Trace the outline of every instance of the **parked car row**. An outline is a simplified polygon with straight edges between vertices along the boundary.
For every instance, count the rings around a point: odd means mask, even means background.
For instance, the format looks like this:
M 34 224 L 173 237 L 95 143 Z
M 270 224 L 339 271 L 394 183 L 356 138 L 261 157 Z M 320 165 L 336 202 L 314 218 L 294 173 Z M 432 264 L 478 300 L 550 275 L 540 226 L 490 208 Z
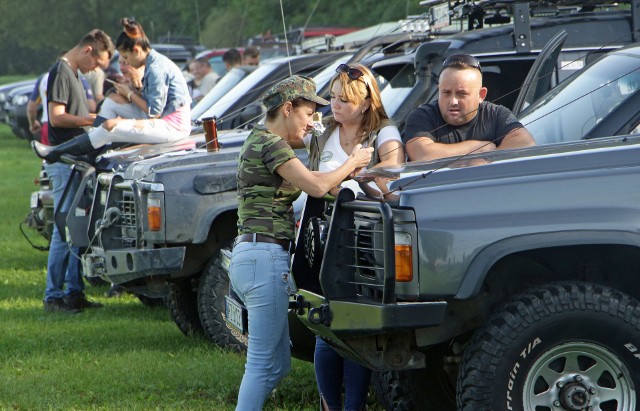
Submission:
M 10 126 L 13 133 L 18 137 L 23 139 L 32 140 L 34 137 L 30 130 L 27 114 L 27 105 L 30 97 L 35 85 L 35 80 L 24 85 L 13 88 L 7 95 L 7 100 L 4 107 L 5 117 L 5 122 Z M 39 116 L 43 110 L 39 109 Z
M 202 148 L 179 152 L 180 146 L 162 145 L 109 152 L 91 166 L 77 164 L 74 176 L 82 187 L 67 210 L 60 210 L 60 228 L 74 245 L 89 248 L 82 260 L 88 277 L 100 277 L 151 296 L 167 296 L 173 320 L 184 334 L 203 333 L 214 343 L 243 350 L 247 338 L 226 325 L 224 294 L 228 293 L 229 280 L 224 268 L 228 250 L 235 235 L 237 201 L 235 179 L 238 152 L 251 127 L 265 115 L 259 101 L 266 88 L 293 72 L 315 76 L 320 95 L 328 96 L 327 83 L 339 62 L 361 62 L 371 67 L 380 81 L 384 106 L 402 130 L 407 113 L 421 103 L 437 98 L 437 81 L 445 56 L 466 52 L 479 58 L 490 99 L 513 109 L 530 130 L 540 146 L 521 155 L 535 151 L 537 156 L 570 150 L 575 140 L 636 133 L 640 117 L 637 111 L 640 94 L 640 46 L 635 45 L 639 10 L 635 1 L 630 9 L 591 11 L 542 17 L 531 17 L 535 3 L 510 3 L 512 14 L 521 17 L 510 24 L 442 36 L 407 33 L 376 37 L 357 50 L 346 50 L 274 60 L 251 72 L 237 73 L 240 80 L 234 87 L 221 81 L 227 89 L 212 90 L 216 98 L 207 96 L 194 108 L 193 119 L 196 126 L 191 138 L 200 146 L 205 140 L 196 123 L 204 117 L 217 116 L 221 151 L 209 153 Z M 440 401 L 439 392 L 455 390 L 455 378 L 445 372 L 429 380 L 434 386 L 423 392 L 419 390 L 405 391 L 412 384 L 392 366 L 381 367 L 373 380 L 380 400 L 387 409 L 402 409 L 403 404 L 435 404 L 434 397 L 448 410 L 455 398 Z M 305 327 L 292 312 L 290 323 L 294 353 L 301 358 L 310 358 L 309 348 L 313 347 L 307 326 L 324 335 L 330 334 L 310 316 Z M 434 169 L 434 162 L 410 163 L 400 169 L 417 177 Z M 359 361 L 371 365 L 371 356 L 357 355 L 346 353 Z M 543 403 L 539 409 L 583 409 L 562 407 Z M 380 170 L 380 174 L 397 178 L 398 170 Z M 160 226 L 150 228 L 149 220 L 160 215 Z M 606 145 L 621 144 L 625 139 L 608 139 Z M 455 362 L 460 358 L 450 355 L 436 359 Z M 86 214 L 68 212 L 78 208 L 91 211 Z M 300 242 L 295 255 L 305 255 Z M 520 152 L 508 152 L 507 156 L 518 158 Z M 372 290 L 371 297 L 377 297 L 381 291 Z M 444 162 L 453 168 L 455 164 L 452 159 Z M 590 150 L 582 143 L 581 150 Z M 422 353 L 430 358 L 433 352 Z
M 259 102 L 261 94 L 270 86 L 290 73 L 316 74 L 321 94 L 328 95 L 326 84 L 338 63 L 344 61 L 361 61 L 369 65 L 379 75 L 384 102 L 390 115 L 401 127 L 407 113 L 416 105 L 434 98 L 437 90 L 436 81 L 444 56 L 461 51 L 471 51 L 481 60 L 486 84 L 490 92 L 502 86 L 504 91 L 491 95 L 496 100 L 508 91 L 518 90 L 536 57 L 542 55 L 536 72 L 545 71 L 551 74 L 544 77 L 534 74 L 532 78 L 539 78 L 532 95 L 529 91 L 521 93 L 531 100 L 536 98 L 549 88 L 559 83 L 578 65 L 587 62 L 592 56 L 632 41 L 632 20 L 629 12 L 615 11 L 603 13 L 585 13 L 572 16 L 532 19 L 525 29 L 513 26 L 501 26 L 436 38 L 405 33 L 403 42 L 392 34 L 387 41 L 383 35 L 373 39 L 358 52 L 333 52 L 290 57 L 266 63 L 249 74 L 234 87 L 214 102 L 206 109 L 194 107 L 194 120 L 209 116 L 217 116 L 223 149 L 229 149 L 231 157 L 249 131 L 229 130 L 238 127 L 247 128 L 264 114 Z M 140 161 L 136 167 L 128 169 L 123 159 L 119 158 L 124 180 L 154 182 L 159 176 L 178 171 L 181 164 L 188 165 L 190 172 L 198 174 L 196 163 L 208 168 L 221 154 L 197 152 L 186 163 L 176 158 L 157 159 L 150 162 Z M 120 264 L 110 272 L 111 267 L 107 263 L 99 272 L 93 273 L 89 270 L 88 275 L 104 275 L 124 284 L 135 279 L 137 288 L 143 290 L 144 275 L 131 273 L 127 264 Z M 206 255 L 198 255 L 198 263 L 182 264 L 177 278 L 189 278 L 195 280 L 208 259 Z M 556 37 L 546 53 L 541 53 L 542 45 L 558 31 L 559 26 L 570 33 Z M 531 42 L 514 43 L 514 30 L 528 30 Z M 156 234 L 145 236 L 145 247 L 150 247 L 154 238 L 161 239 L 161 243 L 176 241 L 166 237 L 170 232 L 160 237 Z M 202 222 L 198 227 L 213 227 L 216 223 L 216 216 L 208 207 L 208 222 Z M 219 188 L 234 189 L 233 176 L 222 178 Z M 193 235 L 180 235 L 196 243 L 208 241 L 206 236 L 199 240 Z M 513 7 L 527 11 L 528 3 L 516 3 Z M 506 103 L 517 111 L 515 97 L 508 97 L 512 103 Z M 207 195 L 194 194 L 206 202 L 210 200 Z M 192 136 L 199 143 L 203 142 L 202 134 Z M 111 163 L 108 170 L 119 157 L 106 157 Z M 162 150 L 153 150 L 148 155 L 159 155 Z M 164 197 L 167 202 L 169 190 L 165 187 Z M 128 273 L 121 278 L 116 277 L 123 270 Z M 606 41 L 606 47 L 598 46 L 600 40 Z M 93 238 L 95 233 L 89 236 L 84 233 L 82 238 Z M 564 61 L 572 61 L 568 69 Z
M 10 126 L 12 131 L 17 137 L 25 139 L 33 139 L 33 135 L 30 131 L 26 111 L 27 104 L 37 79 L 32 79 L 8 84 L 0 87 L 0 121 Z

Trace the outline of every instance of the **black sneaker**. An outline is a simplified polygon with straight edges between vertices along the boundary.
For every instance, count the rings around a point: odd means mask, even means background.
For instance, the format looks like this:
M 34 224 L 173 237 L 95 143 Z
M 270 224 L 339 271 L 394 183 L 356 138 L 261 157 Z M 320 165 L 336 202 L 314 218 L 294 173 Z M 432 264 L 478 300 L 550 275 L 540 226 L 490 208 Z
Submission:
M 61 298 L 49 300 L 43 302 L 44 306 L 44 311 L 50 313 L 56 312 L 60 313 L 73 314 L 80 313 L 82 310 L 78 308 L 75 308 L 69 305 Z
M 101 303 L 95 302 L 87 299 L 84 294 L 72 294 L 65 297 L 64 300 L 67 305 L 75 309 L 79 309 L 80 310 L 88 308 L 99 308 L 103 306 Z

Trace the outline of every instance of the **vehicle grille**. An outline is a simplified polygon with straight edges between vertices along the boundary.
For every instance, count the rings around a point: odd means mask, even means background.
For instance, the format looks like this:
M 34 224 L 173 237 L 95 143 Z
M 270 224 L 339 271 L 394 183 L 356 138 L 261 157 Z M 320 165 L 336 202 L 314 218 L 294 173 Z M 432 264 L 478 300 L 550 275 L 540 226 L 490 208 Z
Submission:
M 383 249 L 375 247 L 376 241 L 376 233 L 382 233 L 382 230 L 377 228 L 381 222 L 380 218 L 373 218 L 366 216 L 356 214 L 355 247 L 355 254 L 356 268 L 360 275 L 371 278 L 377 278 L 376 270 L 381 269 L 383 264 L 382 255 Z
M 358 295 L 379 300 L 382 298 L 383 273 L 384 250 L 375 244 L 380 244 L 382 231 L 381 226 L 381 217 L 378 215 L 355 213 L 355 239 L 354 244 L 356 279 L 356 287 Z
M 363 299 L 373 299 L 384 304 L 395 303 L 395 269 L 394 216 L 391 208 L 387 203 L 354 200 L 354 194 L 349 190 L 341 190 L 336 199 L 336 206 L 331 215 L 331 222 L 320 275 L 323 291 L 328 299 L 336 299 L 357 297 Z
M 119 225 L 121 234 L 121 239 L 123 247 L 131 247 L 135 246 L 136 240 L 136 225 L 137 221 L 136 216 L 136 209 L 133 192 L 123 191 L 121 200 L 118 203 L 118 207 L 120 211 Z

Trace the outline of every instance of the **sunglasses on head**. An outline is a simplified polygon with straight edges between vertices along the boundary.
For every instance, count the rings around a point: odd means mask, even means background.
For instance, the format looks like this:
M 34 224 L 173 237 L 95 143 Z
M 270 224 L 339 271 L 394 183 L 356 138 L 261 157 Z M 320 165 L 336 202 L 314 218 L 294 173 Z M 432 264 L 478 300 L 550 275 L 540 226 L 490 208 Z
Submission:
M 362 77 L 364 74 L 360 69 L 348 67 L 350 66 L 346 64 L 340 64 L 336 69 L 337 74 L 338 73 L 346 73 L 349 78 L 353 80 L 356 80 Z
M 346 64 L 340 64 L 336 69 L 336 73 L 346 73 L 348 77 L 352 80 L 357 80 L 364 76 L 364 72 L 359 69 L 350 67 Z M 367 98 L 370 96 L 371 91 L 368 82 L 362 79 L 366 87 L 368 93 Z
M 477 69 L 482 72 L 480 62 L 476 58 L 470 55 L 464 54 L 456 54 L 448 57 L 444 60 L 443 64 L 443 68 L 445 68 L 453 66 L 457 66 L 463 64 Z

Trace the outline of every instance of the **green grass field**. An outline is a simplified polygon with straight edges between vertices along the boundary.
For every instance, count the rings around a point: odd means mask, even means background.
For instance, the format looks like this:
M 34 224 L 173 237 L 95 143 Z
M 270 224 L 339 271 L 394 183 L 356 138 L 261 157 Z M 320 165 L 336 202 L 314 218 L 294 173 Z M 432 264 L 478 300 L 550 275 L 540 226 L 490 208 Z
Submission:
M 183 336 L 170 318 L 167 309 L 145 307 L 132 295 L 109 299 L 105 297 L 107 286 L 86 286 L 89 297 L 104 304 L 103 308 L 72 315 L 43 313 L 42 299 L 45 283 L 47 253 L 32 249 L 19 232 L 19 224 L 28 214 L 30 193 L 35 190 L 34 179 L 40 170 L 40 160 L 33 155 L 26 141 L 14 137 L 7 125 L 1 124 L 0 131 L 0 205 L 2 212 L 0 236 L 0 379 L 0 410 L 164 410 L 175 409 L 198 410 L 231 410 L 235 408 L 236 398 L 244 367 L 244 356 L 214 347 L 203 338 Z M 266 410 L 318 410 L 318 401 L 312 364 L 293 359 L 292 374 L 285 379 L 265 405 Z M 371 409 L 379 409 L 370 395 Z

